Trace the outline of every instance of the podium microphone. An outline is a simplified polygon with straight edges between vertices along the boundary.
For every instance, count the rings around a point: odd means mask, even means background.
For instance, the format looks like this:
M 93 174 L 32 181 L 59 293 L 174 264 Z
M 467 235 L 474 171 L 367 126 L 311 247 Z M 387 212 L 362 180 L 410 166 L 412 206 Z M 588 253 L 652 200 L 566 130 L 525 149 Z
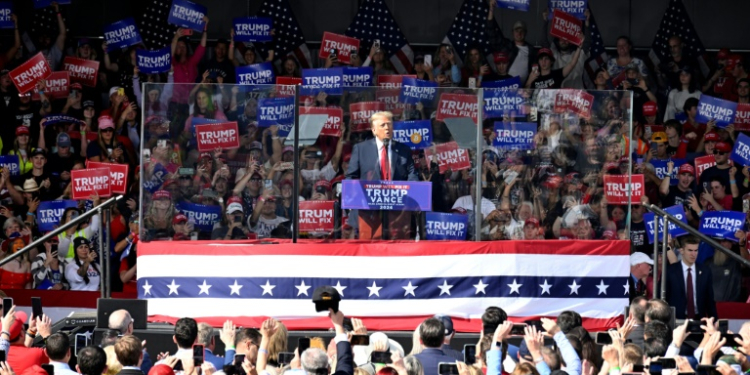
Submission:
M 388 147 L 391 141 L 391 139 L 389 138 L 384 138 L 382 141 L 385 147 Z

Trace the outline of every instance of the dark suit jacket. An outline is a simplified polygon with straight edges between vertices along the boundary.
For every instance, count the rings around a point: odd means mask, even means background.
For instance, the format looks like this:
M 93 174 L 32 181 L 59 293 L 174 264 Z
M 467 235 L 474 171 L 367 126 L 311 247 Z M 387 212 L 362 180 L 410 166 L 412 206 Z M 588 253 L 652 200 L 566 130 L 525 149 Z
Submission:
M 141 370 L 123 369 L 116 375 L 144 375 L 144 374 Z
M 351 345 L 348 341 L 344 340 L 336 344 L 337 352 L 336 371 L 331 375 L 353 375 L 354 371 L 353 353 L 352 352 Z
M 641 293 L 638 293 L 636 287 L 635 282 L 632 275 L 629 275 L 628 281 L 629 285 L 629 301 L 632 302 L 635 298 L 639 296 L 646 297 L 648 291 L 647 290 L 645 282 L 643 285 L 643 289 Z
M 449 345 L 443 344 L 442 349 L 445 355 L 452 357 L 459 361 L 464 361 L 464 356 L 462 352 L 454 349 Z
M 716 317 L 717 315 L 713 291 L 712 280 L 713 280 L 710 268 L 704 265 L 695 264 L 695 268 L 696 278 L 694 291 L 697 303 L 696 307 L 698 311 L 696 318 L 711 317 Z M 676 319 L 685 319 L 687 316 L 687 298 L 685 286 L 685 281 L 682 269 L 682 261 L 669 266 L 667 270 L 667 278 L 666 299 L 668 303 L 676 309 Z
M 644 324 L 639 324 L 635 326 L 627 338 L 631 343 L 636 345 L 642 349 L 644 348 Z
M 381 180 L 380 165 L 375 137 L 354 145 L 350 160 L 346 174 L 346 179 L 368 180 Z M 414 166 L 411 149 L 407 146 L 398 142 L 392 141 L 390 149 L 391 175 L 391 180 L 404 181 L 404 180 L 417 181 L 418 179 Z
M 421 353 L 414 355 L 422 364 L 424 369 L 424 375 L 438 375 L 438 364 L 442 362 L 455 363 L 456 359 L 452 357 L 445 354 L 442 349 L 432 348 L 425 348 Z

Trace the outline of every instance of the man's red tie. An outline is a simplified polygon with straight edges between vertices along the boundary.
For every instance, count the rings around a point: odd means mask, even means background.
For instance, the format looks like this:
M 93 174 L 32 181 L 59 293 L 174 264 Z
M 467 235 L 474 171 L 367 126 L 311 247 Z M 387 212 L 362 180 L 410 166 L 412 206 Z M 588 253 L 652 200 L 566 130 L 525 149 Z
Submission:
M 381 179 L 384 180 L 391 180 L 390 171 L 388 160 L 388 147 L 384 145 L 383 147 L 383 151 L 381 154 L 381 159 L 380 163 L 381 169 Z
M 695 315 L 694 295 L 693 284 L 693 279 L 691 271 L 691 268 L 688 268 L 686 291 L 687 289 L 687 314 L 688 318 L 693 319 Z

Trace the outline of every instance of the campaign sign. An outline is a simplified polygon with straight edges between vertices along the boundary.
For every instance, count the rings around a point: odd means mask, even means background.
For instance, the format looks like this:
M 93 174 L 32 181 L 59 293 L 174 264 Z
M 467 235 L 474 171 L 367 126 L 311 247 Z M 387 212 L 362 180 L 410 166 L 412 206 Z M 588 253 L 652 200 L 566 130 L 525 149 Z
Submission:
M 386 110 L 392 112 L 396 116 L 401 116 L 405 108 L 405 104 L 399 100 L 400 98 L 400 89 L 377 89 L 376 94 L 376 100 L 384 103 Z
M 629 197 L 632 191 L 632 204 L 641 204 L 641 198 L 645 193 L 645 182 L 643 174 L 634 174 L 632 177 L 632 187 L 629 183 L 629 176 L 625 175 L 603 175 L 605 195 L 608 204 L 620 205 L 625 204 L 631 204 L 631 200 Z
M 123 49 L 136 44 L 142 43 L 142 39 L 140 35 L 137 27 L 133 18 L 131 17 L 112 23 L 104 28 L 104 34 L 107 46 L 110 50 L 115 49 Z
M 318 69 L 303 69 L 302 74 L 303 81 L 301 91 L 301 95 L 316 95 L 322 91 L 329 95 L 343 95 L 343 68 L 320 68 Z
M 40 79 L 46 79 L 52 72 L 52 71 L 44 55 L 40 52 L 35 55 L 16 68 L 9 72 L 9 76 L 18 90 L 19 93 L 25 93 L 32 90 Z
M 393 130 L 394 140 L 407 145 L 413 150 L 419 150 L 429 147 L 432 143 L 432 129 L 431 120 L 416 120 L 412 121 L 398 121 L 394 123 Z
M 468 215 L 431 212 L 426 212 L 426 240 L 458 240 L 465 241 L 468 229 Z
M 505 116 L 516 117 L 524 116 L 526 112 L 526 101 L 516 90 L 500 89 L 490 89 L 484 88 L 484 108 L 485 118 L 501 118 Z
M 271 62 L 266 62 L 237 67 L 235 70 L 236 74 L 236 82 L 241 85 L 250 85 L 273 84 L 275 79 L 274 67 Z
M 498 8 L 502 8 L 527 12 L 529 11 L 530 4 L 530 0 L 497 0 L 496 4 Z
M 68 56 L 63 59 L 63 70 L 70 72 L 70 77 L 73 82 L 77 82 L 85 86 L 92 87 L 96 87 L 96 84 L 98 76 L 98 72 L 100 63 L 98 61 L 83 59 Z
M 169 172 L 162 164 L 158 163 L 154 165 L 153 171 L 150 178 L 144 181 L 143 185 L 144 189 L 152 193 L 160 189 Z
M 477 120 L 478 104 L 477 97 L 473 95 L 461 94 L 455 94 L 443 93 L 440 97 L 436 120 L 439 121 L 443 121 L 448 118 L 465 117 L 471 118 L 476 124 Z
M 376 181 L 354 180 L 342 180 L 342 209 L 380 210 L 393 211 L 432 211 L 432 182 L 402 181 Z
M 730 156 L 731 160 L 736 162 L 743 166 L 750 165 L 750 136 L 743 133 L 739 133 Z
M 15 28 L 15 24 L 12 19 L 11 15 L 13 12 L 13 6 L 12 2 L 8 1 L 3 1 L 5 2 L 0 2 L 0 29 L 11 29 Z
M 273 28 L 273 21 L 271 18 L 257 17 L 242 17 L 233 19 L 234 37 L 234 41 L 239 42 L 267 42 L 272 41 L 271 29 Z
M 320 135 L 339 137 L 341 136 L 341 125 L 343 122 L 343 109 L 339 107 L 300 107 L 300 114 L 321 115 L 328 115 L 327 119 L 321 131 Z
M 651 163 L 654 167 L 656 176 L 662 181 L 667 175 L 668 167 L 668 163 L 670 160 L 663 160 L 651 159 Z M 677 175 L 679 167 L 687 161 L 684 159 L 670 159 L 675 164 L 671 175 L 670 176 L 670 185 L 677 185 L 678 181 Z
M 436 98 L 438 83 L 433 81 L 429 81 L 408 77 L 404 77 L 402 82 L 403 82 L 400 93 L 400 101 L 405 104 L 416 104 L 420 102 L 426 105 L 430 105 Z
M 16 155 L 2 155 L 0 158 L 0 166 L 3 168 L 8 170 L 11 176 L 20 176 L 20 166 L 19 157 Z
M 514 77 L 502 80 L 492 81 L 481 81 L 481 87 L 484 88 L 504 89 L 509 90 L 516 90 L 522 88 L 521 84 L 520 77 L 516 76 Z
M 367 131 L 370 129 L 370 125 L 369 121 L 371 116 L 376 112 L 385 111 L 385 104 L 381 102 L 376 101 L 374 102 L 366 102 L 352 103 L 349 108 L 350 116 L 350 124 L 352 132 L 358 132 Z
M 88 199 L 93 193 L 97 192 L 102 199 L 112 195 L 112 187 L 110 174 L 108 169 L 104 168 L 99 168 L 95 169 L 72 170 L 71 173 L 73 200 L 81 200 Z
M 705 155 L 707 156 L 698 157 L 694 159 L 694 163 L 696 174 L 696 179 L 699 179 L 702 173 L 707 169 L 711 167 L 716 165 L 715 159 L 714 155 Z
M 109 170 L 110 174 L 112 189 L 112 193 L 117 194 L 126 194 L 127 190 L 128 164 L 103 163 L 99 162 L 87 161 L 86 166 L 91 169 L 103 168 Z
M 534 148 L 534 138 L 537 133 L 537 124 L 530 122 L 495 122 L 495 136 L 493 139 L 493 146 L 498 148 L 520 150 L 528 150 Z
M 580 20 L 568 13 L 556 9 L 553 13 L 553 17 L 550 29 L 550 35 L 561 39 L 566 40 L 575 45 L 580 46 L 582 42 L 582 38 L 578 35 L 582 33 L 582 25 Z
M 196 125 L 196 131 L 197 145 L 199 152 L 212 151 L 218 148 L 224 149 L 225 150 L 236 149 L 240 147 L 238 126 L 236 122 L 228 122 L 226 123 L 200 125 Z
M 372 67 L 343 67 L 343 87 L 367 87 L 372 86 L 373 78 L 373 71 Z
M 173 0 L 168 19 L 168 23 L 179 26 L 180 27 L 202 32 L 204 28 L 205 23 L 203 18 L 207 15 L 207 9 L 205 6 L 185 0 Z
M 741 212 L 727 211 L 704 211 L 700 220 L 699 231 L 703 234 L 710 237 L 716 237 L 732 241 L 733 242 L 738 242 L 738 240 L 735 236 L 735 234 L 738 230 L 742 230 L 745 222 L 745 213 Z
M 166 47 L 155 51 L 140 49 L 136 50 L 137 61 L 137 65 L 141 73 L 148 74 L 153 74 L 167 72 L 170 70 L 172 57 L 171 56 L 171 46 Z
M 53 114 L 43 117 L 43 126 L 47 126 L 60 123 L 69 124 L 83 123 L 84 122 L 74 117 L 60 114 Z
M 435 161 L 434 158 L 437 158 L 437 162 L 439 167 L 439 173 L 444 173 L 448 170 L 456 171 L 471 168 L 471 163 L 469 153 L 466 149 L 460 148 L 455 141 L 445 143 L 436 145 L 434 153 L 433 152 L 433 148 L 425 148 L 425 157 L 431 162 Z
M 276 77 L 276 88 L 275 88 L 277 96 L 282 97 L 287 97 L 295 95 L 295 86 L 302 84 L 302 79 L 299 77 Z
M 49 100 L 62 99 L 69 97 L 69 91 L 70 81 L 69 72 L 65 71 L 56 71 L 51 73 L 45 81 L 46 83 L 46 87 L 44 94 Z M 41 100 L 40 95 L 36 92 L 32 92 L 32 100 L 36 101 Z
M 54 201 L 44 201 L 40 202 L 37 211 L 37 216 L 36 220 L 39 231 L 46 232 L 54 230 L 59 224 L 61 218 L 67 208 L 77 208 L 78 202 L 74 200 L 56 200 Z
M 585 11 L 587 7 L 588 0 L 549 0 L 548 7 L 551 10 L 559 10 L 569 14 L 580 20 L 585 20 Z M 553 16 L 550 13 L 550 20 Z
M 334 230 L 334 201 L 303 201 L 299 203 L 299 232 L 330 232 Z
M 735 126 L 735 130 L 740 131 L 750 131 L 750 103 L 738 103 L 737 106 L 736 113 L 734 121 Z
M 416 78 L 416 75 L 379 75 L 377 78 L 377 83 L 378 87 L 386 89 L 391 89 L 400 88 L 403 84 L 403 78 L 409 77 L 410 78 Z
M 572 112 L 579 116 L 587 119 L 591 117 L 591 112 L 594 100 L 594 96 L 582 90 L 566 89 L 556 91 L 559 91 L 555 97 L 554 112 L 559 113 Z
M 329 32 L 324 32 L 319 53 L 319 58 L 323 59 L 327 59 L 329 55 L 333 52 L 337 58 L 339 62 L 346 64 L 351 63 L 351 55 L 352 51 L 359 51 L 360 42 L 358 39 Z
M 646 225 L 648 240 L 651 245 L 654 241 L 654 213 L 648 212 L 643 215 L 643 219 Z M 664 209 L 664 211 L 675 217 L 683 223 L 687 224 L 686 215 L 682 205 L 676 205 Z M 673 238 L 683 236 L 688 234 L 688 232 L 674 224 L 670 220 L 668 227 L 668 234 Z M 663 239 L 663 218 L 658 218 L 658 238 L 659 240 Z
M 280 98 L 265 98 L 260 100 L 258 104 L 257 117 L 259 127 L 268 127 L 274 125 L 288 125 L 294 122 L 294 97 L 282 97 Z
M 207 233 L 211 233 L 215 224 L 221 221 L 222 215 L 222 208 L 218 205 L 208 205 L 189 203 L 183 203 L 176 204 L 176 209 L 186 215 L 189 221 L 193 222 L 195 227 L 201 232 Z
M 701 95 L 697 110 L 696 123 L 707 123 L 712 120 L 715 120 L 717 128 L 724 128 L 734 122 L 735 116 L 737 109 L 737 103 L 705 95 Z

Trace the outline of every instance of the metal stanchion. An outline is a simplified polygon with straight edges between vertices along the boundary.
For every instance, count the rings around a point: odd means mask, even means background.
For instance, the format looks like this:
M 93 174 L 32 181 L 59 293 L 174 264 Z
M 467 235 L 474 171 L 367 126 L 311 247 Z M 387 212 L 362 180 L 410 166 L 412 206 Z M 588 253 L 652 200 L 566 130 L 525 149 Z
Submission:
M 656 228 L 654 238 L 654 247 L 653 260 L 658 259 L 658 227 L 659 215 L 655 213 L 654 218 L 654 228 Z M 657 278 L 654 272 L 653 283 L 653 298 L 658 298 Z
M 662 220 L 663 224 L 662 249 L 662 253 L 663 257 L 662 261 L 661 284 L 661 292 L 660 296 L 664 301 L 666 298 L 666 279 L 665 275 L 666 271 L 666 259 L 668 236 L 669 219 L 667 215 L 664 215 Z M 657 271 L 654 267 L 654 298 L 656 298 L 656 271 Z M 658 258 L 654 258 L 654 262 L 656 262 Z M 658 235 L 658 229 L 657 232 Z
M 105 281 L 105 256 L 103 255 L 105 251 L 104 248 L 104 230 L 103 211 L 100 207 L 97 211 L 100 218 L 100 225 L 98 231 L 98 249 L 102 252 L 102 256 L 99 256 L 100 288 L 101 294 L 101 298 L 106 298 Z

